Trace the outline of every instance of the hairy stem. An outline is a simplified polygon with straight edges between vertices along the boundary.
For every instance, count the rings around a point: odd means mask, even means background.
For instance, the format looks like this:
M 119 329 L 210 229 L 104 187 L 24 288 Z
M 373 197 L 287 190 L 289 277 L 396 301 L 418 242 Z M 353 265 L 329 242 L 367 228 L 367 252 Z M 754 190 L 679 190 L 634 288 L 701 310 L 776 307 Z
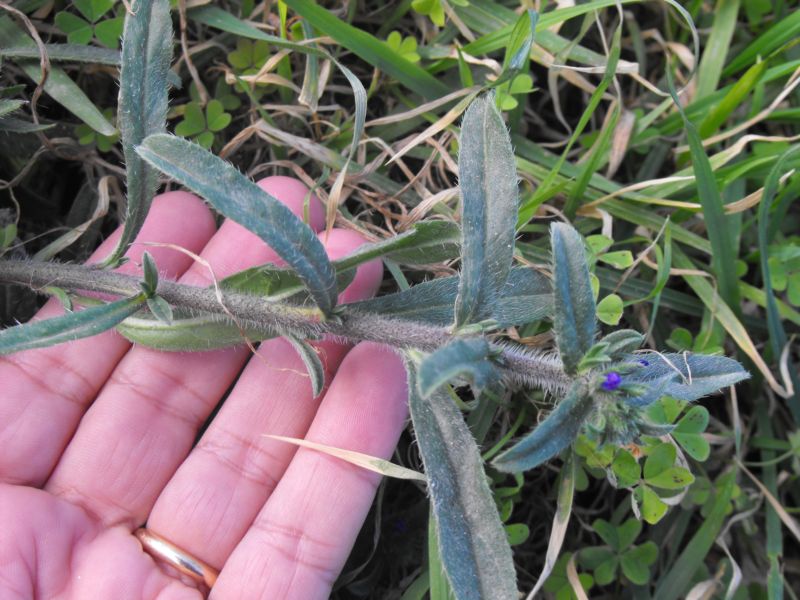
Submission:
M 156 292 L 173 306 L 197 313 L 212 314 L 250 328 L 289 333 L 302 337 L 314 337 L 328 334 L 354 342 L 363 341 L 379 342 L 400 349 L 414 348 L 431 352 L 455 338 L 449 328 L 357 311 L 342 305 L 337 308 L 337 318 L 325 320 L 316 308 L 267 301 L 257 296 L 206 287 L 196 287 L 160 280 Z M 139 278 L 90 266 L 20 260 L 0 260 L 0 282 L 21 284 L 34 289 L 58 287 L 73 293 L 87 292 L 129 296 L 142 292 Z M 507 379 L 517 384 L 560 392 L 568 388 L 571 380 L 563 371 L 560 361 L 551 355 L 529 350 L 522 346 L 505 342 L 491 344 Z

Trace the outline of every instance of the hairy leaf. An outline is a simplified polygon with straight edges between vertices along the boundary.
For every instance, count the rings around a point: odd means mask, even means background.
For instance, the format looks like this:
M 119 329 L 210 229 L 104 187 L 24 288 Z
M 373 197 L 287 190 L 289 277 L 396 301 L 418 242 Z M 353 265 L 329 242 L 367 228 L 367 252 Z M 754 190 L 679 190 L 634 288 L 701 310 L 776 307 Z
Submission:
M 592 396 L 582 383 L 576 382 L 570 389 L 551 414 L 529 434 L 509 449 L 497 456 L 492 462 L 493 467 L 505 472 L 519 472 L 534 468 L 553 457 L 572 443 L 579 433 L 583 424 L 593 409 Z
M 150 315 L 129 317 L 117 325 L 117 331 L 132 342 L 163 351 L 185 352 L 190 351 L 203 351 L 243 344 L 247 341 L 256 342 L 275 337 L 274 333 L 261 330 L 241 329 L 233 323 L 210 315 L 202 315 L 194 316 L 182 311 L 175 311 L 172 322 L 168 324 Z
M 222 214 L 252 231 L 268 244 L 302 279 L 313 299 L 324 313 L 329 314 L 337 302 L 337 287 L 334 269 L 321 242 L 314 232 L 285 206 L 238 171 L 234 166 L 191 142 L 167 134 L 158 134 L 147 138 L 137 151 L 148 162 L 164 173 L 185 185 L 206 199 Z
M 110 265 L 115 264 L 135 238 L 143 224 L 158 185 L 158 173 L 136 154 L 135 149 L 148 135 L 164 132 L 168 105 L 168 76 L 172 53 L 172 25 L 169 0 L 138 0 L 135 12 L 127 14 L 123 34 L 117 121 L 119 126 L 126 166 L 127 204 L 124 228 L 116 247 L 103 264 Z
M 484 389 L 496 376 L 497 372 L 489 359 L 489 345 L 484 337 L 457 339 L 440 348 L 424 359 L 418 370 L 418 380 L 419 390 L 424 398 L 428 398 L 434 392 L 446 383 L 459 376 L 466 376 L 477 390 Z
M 668 395 L 681 400 L 691 401 L 716 392 L 725 387 L 730 386 L 750 377 L 749 373 L 735 360 L 722 356 L 715 356 L 687 353 L 653 353 L 629 355 L 630 362 L 645 360 L 648 364 L 625 376 L 625 381 L 632 383 L 650 383 L 661 378 L 673 376 L 662 388 L 662 395 Z
M 516 577 L 511 550 L 489 487 L 478 448 L 460 412 L 448 395 L 439 390 L 426 400 L 417 391 L 417 378 L 414 365 L 407 360 L 410 411 L 428 481 L 441 559 L 457 600 L 506 600 L 517 598 Z
M 144 293 L 134 297 L 87 308 L 79 312 L 69 313 L 62 316 L 18 325 L 0 331 L 0 355 L 8 354 L 29 349 L 46 347 L 82 338 L 93 336 L 113 327 L 141 308 L 146 299 Z
M 576 372 L 582 356 L 593 346 L 596 332 L 595 304 L 590 281 L 583 240 L 578 232 L 571 226 L 561 223 L 556 223 L 551 226 L 551 236 L 554 282 L 554 329 L 559 352 L 566 372 L 572 374 Z
M 452 309 L 458 289 L 458 277 L 445 277 L 419 284 L 400 292 L 347 305 L 353 308 L 408 320 L 415 320 L 444 326 L 452 323 Z M 548 278 L 534 270 L 524 267 L 516 267 L 511 270 L 507 281 L 489 314 L 481 315 L 482 319 L 494 319 L 500 327 L 523 324 L 539 320 L 551 315 L 553 308 L 551 284 Z
M 481 320 L 481 315 L 489 313 L 499 290 L 505 285 L 511 266 L 514 247 L 515 228 L 519 201 L 514 156 L 508 132 L 491 94 L 475 100 L 466 111 L 461 130 L 459 160 L 459 171 L 462 202 L 462 264 L 455 310 L 455 324 L 459 326 Z
M 325 373 L 323 364 L 316 349 L 303 339 L 290 335 L 283 335 L 293 346 L 303 361 L 308 373 L 311 382 L 313 397 L 316 398 L 321 394 L 325 383 Z

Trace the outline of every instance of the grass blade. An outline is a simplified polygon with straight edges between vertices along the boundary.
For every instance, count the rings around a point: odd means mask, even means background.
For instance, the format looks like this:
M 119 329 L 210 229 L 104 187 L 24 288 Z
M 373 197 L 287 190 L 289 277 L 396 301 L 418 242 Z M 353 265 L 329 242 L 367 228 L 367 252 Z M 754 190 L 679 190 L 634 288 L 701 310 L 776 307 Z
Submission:
M 354 27 L 343 21 L 311 0 L 286 0 L 285 4 L 322 32 L 376 68 L 386 73 L 411 90 L 428 99 L 434 99 L 451 91 L 447 86 L 420 67 L 394 52 L 388 45 L 362 30 Z
M 717 280 L 721 296 L 736 315 L 741 315 L 738 281 L 735 264 L 738 254 L 734 245 L 734 230 L 732 217 L 725 214 L 723 203 L 711 165 L 703 147 L 702 142 L 696 128 L 686 115 L 681 105 L 674 87 L 670 84 L 670 91 L 676 107 L 680 112 L 683 118 L 696 180 L 698 194 L 706 225 L 706 230 L 712 249 L 712 267 Z
M 787 343 L 787 336 L 779 313 L 778 306 L 773 290 L 769 262 L 769 214 L 778 185 L 778 181 L 787 168 L 787 163 L 800 153 L 800 146 L 796 146 L 783 153 L 771 170 L 764 184 L 764 189 L 758 212 L 758 244 L 760 255 L 761 272 L 766 300 L 767 323 L 770 343 L 773 355 L 777 360 L 781 356 Z M 789 355 L 789 373 L 794 390 L 794 394 L 787 400 L 796 424 L 800 422 L 800 376 Z
M 462 200 L 462 262 L 458 294 L 455 307 L 455 324 L 459 326 L 484 319 L 491 311 L 497 292 L 505 285 L 512 262 L 518 205 L 517 179 L 513 151 L 507 129 L 495 105 L 493 94 L 489 94 L 475 100 L 465 114 L 460 137 L 459 171 Z
M 140 0 L 136 6 L 136 13 L 126 15 L 123 37 L 118 108 L 118 120 L 126 166 L 127 198 L 126 214 L 123 231 L 116 247 L 103 264 L 108 267 L 116 264 L 141 229 L 158 185 L 158 173 L 136 154 L 135 147 L 142 143 L 147 136 L 164 131 L 168 105 L 168 83 L 167 78 L 172 52 L 172 24 L 168 0 Z
M 337 289 L 335 271 L 319 239 L 314 232 L 285 206 L 238 171 L 234 166 L 191 142 L 166 134 L 157 134 L 147 138 L 136 150 L 142 158 L 162 172 L 178 181 L 209 201 L 220 213 L 252 231 L 268 244 L 301 278 L 318 306 L 325 314 L 329 314 L 337 302 Z
M 506 600 L 517 598 L 516 577 L 511 550 L 486 477 L 478 448 L 459 410 L 447 394 L 439 390 L 426 400 L 417 391 L 416 367 L 407 359 L 409 399 L 411 416 L 429 484 L 435 526 L 439 541 L 439 552 L 449 581 L 458 600 Z
M 146 300 L 145 295 L 141 294 L 134 297 L 87 308 L 79 312 L 69 313 L 59 317 L 14 326 L 0 331 L 0 355 L 10 354 L 16 352 L 37 348 L 41 348 L 96 335 L 113 327 L 140 309 Z

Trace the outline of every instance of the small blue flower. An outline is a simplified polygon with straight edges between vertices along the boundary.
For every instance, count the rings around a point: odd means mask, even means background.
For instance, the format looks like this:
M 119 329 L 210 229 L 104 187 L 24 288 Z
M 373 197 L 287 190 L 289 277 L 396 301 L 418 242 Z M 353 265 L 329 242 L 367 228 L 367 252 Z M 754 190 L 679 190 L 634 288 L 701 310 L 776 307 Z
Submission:
M 619 373 L 613 371 L 608 373 L 607 373 L 604 381 L 601 386 L 604 390 L 609 391 L 614 391 L 621 385 L 622 379 Z
M 646 367 L 650 365 L 650 362 L 644 359 L 639 359 L 637 362 L 642 366 Z

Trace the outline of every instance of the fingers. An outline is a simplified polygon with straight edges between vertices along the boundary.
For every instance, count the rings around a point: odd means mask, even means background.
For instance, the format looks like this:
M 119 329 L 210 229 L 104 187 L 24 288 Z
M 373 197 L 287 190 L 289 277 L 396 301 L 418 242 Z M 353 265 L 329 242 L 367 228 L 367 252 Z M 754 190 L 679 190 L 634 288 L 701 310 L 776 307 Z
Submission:
M 131 529 L 144 521 L 159 493 L 189 451 L 199 429 L 237 375 L 249 354 L 245 346 L 208 352 L 169 353 L 138 347 L 131 350 L 115 369 L 73 438 L 47 484 L 46 489 L 84 507 L 106 524 L 124 523 Z M 238 224 L 227 221 L 207 244 L 201 255 L 220 278 L 239 270 L 278 258 L 261 240 Z M 307 188 L 290 178 L 269 178 L 260 184 L 286 203 L 296 213 L 301 213 Z M 194 264 L 180 280 L 184 283 L 207 286 L 211 277 L 204 265 Z M 322 218 L 311 224 L 322 227 Z M 312 197 L 312 204 L 320 202 Z
M 241 590 L 248 590 L 248 598 L 325 599 L 345 562 L 373 499 L 379 476 L 343 461 L 312 450 L 300 448 L 279 483 L 247 533 L 228 559 L 212 592 L 211 598 L 239 597 Z M 356 451 L 388 459 L 396 445 L 407 415 L 406 377 L 400 358 L 391 351 L 373 343 L 361 343 L 352 350 L 344 360 L 309 429 L 307 439 L 324 444 Z
M 3 392 L 0 397 L 0 482 L 40 486 L 49 475 L 87 408 L 112 370 L 131 345 L 114 331 L 108 331 L 96 336 L 51 347 L 23 352 L 0 358 L 0 379 L 3 383 Z M 171 278 L 181 274 L 192 262 L 189 257 L 170 249 L 144 246 L 142 242 L 170 242 L 198 252 L 214 232 L 215 226 L 212 216 L 199 198 L 185 192 L 171 192 L 157 197 L 136 241 L 126 254 L 131 259 L 118 271 L 138 275 L 142 252 L 146 249 L 153 255 L 163 277 Z M 101 261 L 112 251 L 121 233 L 119 228 L 92 256 L 89 262 Z M 56 299 L 51 299 L 37 314 L 36 319 L 54 317 L 64 313 Z
M 270 440 L 262 435 L 267 432 L 293 437 L 304 437 L 321 401 L 312 397 L 311 386 L 302 361 L 288 342 L 281 338 L 262 343 L 257 355 L 250 361 L 234 389 L 200 441 L 161 494 L 148 519 L 146 526 L 185 550 L 219 569 L 241 539 L 287 467 L 295 451 L 291 445 Z M 353 282 L 340 297 L 349 301 L 372 297 L 381 281 L 382 267 L 379 260 L 361 266 Z M 364 241 L 357 233 L 334 229 L 325 241 L 328 254 L 335 259 L 351 252 Z M 326 340 L 317 345 L 325 364 L 327 381 L 334 374 L 349 347 Z

